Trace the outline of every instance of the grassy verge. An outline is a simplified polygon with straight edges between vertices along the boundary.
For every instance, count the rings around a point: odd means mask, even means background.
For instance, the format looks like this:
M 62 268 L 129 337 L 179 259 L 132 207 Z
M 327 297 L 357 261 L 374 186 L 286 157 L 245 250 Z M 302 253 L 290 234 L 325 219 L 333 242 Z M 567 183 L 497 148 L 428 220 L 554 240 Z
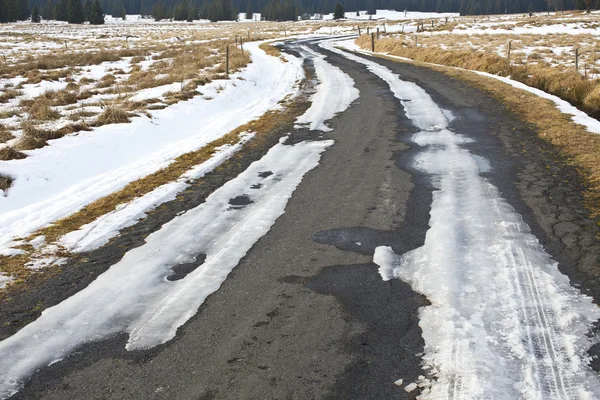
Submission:
M 392 38 L 379 38 L 375 44 L 375 51 L 408 58 L 413 60 L 473 70 L 481 71 L 503 76 L 509 76 L 513 79 L 555 95 L 567 101 L 597 118 L 600 117 L 600 84 L 596 81 L 587 79 L 574 70 L 564 71 L 542 64 L 524 65 L 513 65 L 504 57 L 494 54 L 469 50 L 444 50 L 438 47 L 416 47 L 412 41 Z M 365 49 L 370 49 L 371 44 L 370 37 L 364 35 L 357 39 L 357 44 Z
M 415 64 L 440 71 L 482 88 L 502 102 L 522 120 L 529 124 L 537 133 L 539 137 L 555 145 L 565 157 L 569 165 L 576 168 L 583 180 L 585 187 L 583 194 L 586 207 L 589 211 L 591 217 L 597 220 L 600 216 L 600 135 L 588 132 L 584 126 L 574 123 L 570 115 L 561 113 L 550 100 L 544 99 L 529 92 L 518 89 L 495 79 L 481 76 L 468 71 L 464 71 L 412 61 Z M 409 62 L 382 55 L 378 56 L 398 62 Z
M 45 236 L 47 244 L 55 242 L 62 236 L 83 226 L 112 211 L 120 204 L 129 202 L 138 197 L 148 193 L 161 185 L 174 181 L 191 168 L 209 159 L 221 145 L 237 143 L 244 132 L 254 132 L 255 136 L 252 140 L 245 144 L 244 148 L 228 162 L 235 164 L 240 164 L 237 157 L 244 157 L 244 153 L 257 149 L 268 148 L 273 140 L 272 133 L 277 127 L 284 126 L 292 127 L 296 117 L 304 112 L 307 107 L 306 102 L 293 99 L 281 102 L 283 107 L 279 110 L 269 111 L 261 117 L 241 126 L 198 150 L 182 155 L 167 167 L 141 179 L 131 183 L 121 190 L 94 202 L 75 213 L 33 233 L 28 239 L 41 235 Z M 32 246 L 26 245 L 21 248 L 28 253 L 10 257 L 0 256 L 0 270 L 16 279 L 9 284 L 4 292 L 27 289 L 27 280 L 33 273 L 52 276 L 60 271 L 60 267 L 51 267 L 38 272 L 28 269 L 26 265 L 35 255 Z M 67 251 L 60 250 L 57 256 L 64 257 L 72 256 Z M 0 289 L 0 298 L 4 295 Z

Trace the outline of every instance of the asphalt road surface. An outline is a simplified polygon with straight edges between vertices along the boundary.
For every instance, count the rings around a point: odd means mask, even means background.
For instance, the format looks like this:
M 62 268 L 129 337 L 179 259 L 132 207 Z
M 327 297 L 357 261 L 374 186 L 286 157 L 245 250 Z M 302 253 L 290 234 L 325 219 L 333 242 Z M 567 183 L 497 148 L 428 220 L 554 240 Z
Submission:
M 273 227 L 252 248 L 219 289 L 206 300 L 195 316 L 179 330 L 174 340 L 148 351 L 125 352 L 126 334 L 101 342 L 89 344 L 67 359 L 37 372 L 14 398 L 33 399 L 412 399 L 419 391 L 408 392 L 393 383 L 399 378 L 411 383 L 424 373 L 420 367 L 424 343 L 417 310 L 429 301 L 401 280 L 383 281 L 371 259 L 376 246 L 388 245 L 398 254 L 423 246 L 432 198 L 431 178 L 411 166 L 417 149 L 410 137 L 417 131 L 386 83 L 360 64 L 306 42 L 315 51 L 325 54 L 327 62 L 344 70 L 354 81 L 361 96 L 345 111 L 329 122 L 333 131 L 312 138 L 301 130 L 291 135 L 298 140 L 334 139 L 336 143 L 324 153 L 319 165 L 304 178 Z M 438 105 L 456 116 L 450 125 L 475 141 L 467 146 L 471 153 L 486 157 L 492 167 L 488 177 L 529 226 L 551 256 L 560 263 L 561 270 L 588 293 L 597 298 L 597 245 L 584 249 L 581 238 L 567 241 L 555 225 L 562 213 L 573 215 L 572 222 L 579 225 L 578 236 L 594 238 L 597 228 L 586 220 L 576 173 L 564 165 L 560 157 L 502 105 L 482 91 L 436 71 L 412 65 L 370 58 L 426 90 Z M 549 204 L 538 196 L 539 191 L 555 190 Z M 287 44 L 291 52 L 297 43 Z

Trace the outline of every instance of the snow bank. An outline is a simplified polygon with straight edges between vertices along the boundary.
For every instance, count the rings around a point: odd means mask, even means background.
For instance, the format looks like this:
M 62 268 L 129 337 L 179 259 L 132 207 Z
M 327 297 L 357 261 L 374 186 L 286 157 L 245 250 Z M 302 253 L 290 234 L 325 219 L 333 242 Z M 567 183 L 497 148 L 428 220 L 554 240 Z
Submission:
M 189 186 L 189 181 L 199 179 L 216 168 L 242 148 L 245 143 L 252 138 L 255 134 L 247 134 L 237 144 L 223 146 L 208 160 L 184 173 L 178 180 L 160 186 L 147 194 L 119 207 L 114 211 L 104 215 L 77 230 L 64 235 L 58 242 L 70 251 L 77 253 L 90 251 L 103 245 L 125 228 L 133 225 L 141 219 L 145 218 L 147 213 L 162 204 L 175 199 L 177 195 Z
M 600 134 L 600 121 L 596 120 L 559 97 L 548 93 L 536 88 L 531 87 L 523 83 L 504 77 L 484 72 L 452 67 L 448 67 L 472 72 L 480 75 L 499 80 L 516 88 L 524 90 L 543 98 L 550 100 L 555 103 L 558 109 L 562 112 L 573 116 L 572 119 L 574 122 L 583 126 L 592 133 Z M 364 50 L 357 46 L 354 38 L 349 40 L 339 41 L 335 43 L 338 47 L 365 54 L 375 54 L 369 51 Z M 402 57 L 386 54 L 387 57 L 393 58 L 406 61 L 415 61 L 409 58 Z M 432 65 L 443 66 L 438 64 L 428 63 Z
M 314 63 L 315 72 L 319 82 L 316 93 L 311 98 L 312 104 L 304 114 L 297 118 L 296 123 L 302 125 L 307 125 L 310 130 L 332 131 L 324 122 L 332 118 L 338 113 L 347 109 L 353 101 L 359 97 L 359 91 L 354 86 L 354 81 L 345 73 L 337 67 L 333 66 L 325 61 L 325 56 L 319 53 L 314 52 L 305 46 L 301 46 L 301 51 L 311 57 Z
M 541 97 L 552 101 L 560 111 L 566 114 L 572 115 L 572 120 L 576 123 L 584 126 L 589 132 L 593 133 L 600 134 L 600 122 L 575 107 L 568 102 L 554 95 L 552 95 L 539 89 L 531 87 L 523 83 L 504 77 L 478 71 L 471 71 L 477 74 L 499 80 L 512 86 L 529 92 Z
M 216 93 L 212 101 L 199 97 L 153 112 L 154 118 L 135 118 L 131 124 L 106 125 L 93 131 L 65 137 L 52 142 L 50 146 L 28 152 L 30 157 L 20 160 L 0 161 L 0 173 L 16 178 L 6 196 L 0 196 L 0 250 L 7 247 L 14 238 L 26 236 L 35 230 L 76 211 L 95 200 L 119 190 L 131 182 L 167 166 L 179 155 L 198 149 L 239 126 L 279 106 L 278 102 L 298 89 L 296 84 L 303 76 L 302 66 L 296 58 L 288 57 L 289 62 L 283 63 L 280 59 L 268 56 L 258 48 L 258 43 L 248 43 L 246 48 L 251 54 L 253 61 L 236 79 L 213 82 L 200 90 Z
M 355 12 L 346 12 L 345 17 L 350 20 L 365 20 L 376 19 L 399 20 L 424 19 L 433 19 L 449 17 L 458 17 L 459 13 L 431 13 L 427 12 L 405 11 L 385 10 L 377 9 L 375 15 L 370 15 L 366 14 L 366 11 L 361 11 L 358 17 Z M 323 20 L 333 20 L 333 13 L 323 15 Z
M 205 203 L 172 220 L 146 239 L 146 244 L 130 251 L 118 262 L 83 290 L 59 304 L 44 311 L 40 317 L 0 344 L 0 398 L 5 398 L 18 390 L 20 383 L 37 369 L 65 357 L 78 347 L 89 341 L 102 339 L 123 331 L 131 334 L 127 346 L 129 350 L 150 348 L 174 338 L 177 328 L 194 315 L 207 296 L 217 290 L 230 272 L 258 239 L 265 234 L 284 211 L 287 202 L 305 174 L 317 165 L 321 154 L 332 141 L 304 142 L 291 146 L 278 144 L 240 175 L 227 183 L 208 197 Z M 206 254 L 206 261 L 182 279 L 174 281 L 167 280 L 176 265 L 195 263 L 200 254 Z M 247 196 L 246 206 L 233 206 L 228 201 L 239 196 Z M 273 174 L 263 177 L 268 170 Z
M 473 140 L 448 129 L 448 117 L 422 88 L 413 83 L 400 80 L 396 74 L 381 65 L 334 48 L 329 41 L 324 46 L 362 64 L 389 84 L 391 90 L 401 102 L 407 115 L 421 131 L 413 136 L 413 141 L 424 149 L 415 159 L 416 167 L 430 175 L 434 186 L 430 225 L 423 246 L 399 256 L 389 247 L 376 248 L 374 259 L 384 280 L 398 278 L 410 283 L 413 289 L 427 296 L 432 305 L 419 309 L 420 324 L 425 342 L 424 368 L 432 377 L 431 386 L 423 389 L 422 398 L 585 399 L 600 396 L 600 377 L 590 368 L 587 352 L 593 341 L 587 336 L 590 325 L 600 318 L 600 309 L 586 296 L 570 285 L 568 278 L 558 271 L 557 264 L 545 251 L 522 218 L 501 195 L 498 189 L 481 176 L 481 160 L 474 157 L 463 145 Z

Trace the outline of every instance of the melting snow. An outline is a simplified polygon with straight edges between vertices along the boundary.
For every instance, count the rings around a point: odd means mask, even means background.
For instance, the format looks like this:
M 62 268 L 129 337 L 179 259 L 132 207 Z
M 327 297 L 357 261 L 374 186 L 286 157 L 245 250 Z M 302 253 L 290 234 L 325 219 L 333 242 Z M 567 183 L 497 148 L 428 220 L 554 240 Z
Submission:
M 359 97 L 359 91 L 354 86 L 354 81 L 345 73 L 337 67 L 333 66 L 325 61 L 325 56 L 312 50 L 305 46 L 301 46 L 301 51 L 306 54 L 310 55 L 314 62 L 315 72 L 319 81 L 317 88 L 317 92 L 311 98 L 312 103 L 308 110 L 296 120 L 297 124 L 306 124 L 311 130 L 332 131 L 323 121 L 333 118 L 338 113 L 347 109 L 351 103 Z
M 5 397 L 17 391 L 22 380 L 39 368 L 67 355 L 77 347 L 89 341 L 103 339 L 124 330 L 131 335 L 127 344 L 128 350 L 145 349 L 163 343 L 173 338 L 177 329 L 194 315 L 207 296 L 217 290 L 230 272 L 258 239 L 265 234 L 283 212 L 288 200 L 306 172 L 317 166 L 321 154 L 333 141 L 304 142 L 291 146 L 280 144 L 275 146 L 260 160 L 254 163 L 245 171 L 209 196 L 205 203 L 175 218 L 146 239 L 146 244 L 130 251 L 121 260 L 84 289 L 56 306 L 46 309 L 38 319 L 0 343 L 0 397 Z M 182 280 L 168 281 L 171 270 L 175 265 L 194 262 L 200 253 L 206 254 L 206 261 Z M 232 210 L 228 203 L 229 199 L 246 193 L 253 203 Z M 263 179 L 258 175 L 267 170 L 274 173 Z M 249 189 L 258 182 L 262 185 L 259 189 Z
M 146 213 L 166 202 L 175 199 L 177 194 L 189 186 L 189 181 L 200 178 L 220 165 L 243 147 L 246 142 L 252 138 L 255 134 L 247 134 L 241 141 L 234 145 L 226 145 L 217 150 L 209 160 L 193 168 L 184 174 L 177 180 L 161 186 L 143 196 L 137 198 L 131 202 L 120 206 L 114 211 L 104 215 L 77 230 L 64 235 L 58 242 L 71 252 L 86 252 L 97 248 L 107 243 L 110 239 L 118 234 L 120 230 L 133 225 L 139 220 L 146 217 Z
M 233 81 L 216 81 L 206 86 L 220 86 L 224 89 L 210 101 L 197 97 L 154 112 L 154 119 L 137 118 L 130 124 L 107 125 L 81 135 L 65 137 L 44 148 L 28 152 L 29 157 L 21 160 L 0 161 L 0 173 L 16 178 L 7 196 L 0 196 L 0 250 L 16 237 L 24 237 L 35 230 L 76 211 L 97 199 L 121 189 L 130 182 L 168 166 L 177 156 L 203 146 L 244 123 L 249 121 L 278 106 L 279 101 L 297 90 L 296 82 L 303 77 L 302 67 L 298 59 L 290 57 L 287 63 L 267 55 L 258 48 L 259 43 L 248 43 L 246 49 L 251 53 L 253 61 L 241 74 L 242 79 Z
M 424 367 L 433 377 L 430 387 L 424 387 L 421 398 L 516 399 L 584 399 L 600 395 L 600 379 L 588 364 L 587 351 L 592 343 L 587 334 L 590 325 L 600 318 L 600 309 L 587 297 L 571 286 L 567 277 L 558 272 L 557 264 L 545 251 L 517 212 L 502 197 L 497 188 L 480 176 L 481 164 L 462 145 L 472 140 L 448 129 L 448 120 L 426 92 L 415 84 L 402 81 L 387 68 L 362 58 L 332 49 L 364 65 L 387 82 L 397 98 L 411 101 L 401 101 L 407 115 L 421 131 L 412 138 L 424 150 L 415 158 L 416 166 L 431 176 L 436 189 L 433 193 L 430 226 L 423 246 L 400 256 L 388 247 L 377 247 L 374 257 L 383 279 L 399 278 L 406 281 L 430 300 L 432 305 L 420 308 L 420 323 L 425 341 Z M 405 388 L 413 390 L 418 386 L 411 384 Z M 333 48 L 330 42 L 322 46 Z

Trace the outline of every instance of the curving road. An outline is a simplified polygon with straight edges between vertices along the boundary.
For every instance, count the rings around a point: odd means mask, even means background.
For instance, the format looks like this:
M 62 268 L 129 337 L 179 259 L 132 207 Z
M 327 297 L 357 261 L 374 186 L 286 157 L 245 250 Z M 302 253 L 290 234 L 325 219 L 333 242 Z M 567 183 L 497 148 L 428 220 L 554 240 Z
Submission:
M 80 347 L 71 357 L 36 372 L 14 399 L 411 399 L 424 390 L 428 398 L 573 398 L 600 395 L 597 374 L 584 362 L 577 361 L 593 343 L 586 340 L 587 328 L 600 314 L 590 299 L 600 299 L 600 266 L 586 255 L 600 255 L 597 242 L 583 243 L 598 232 L 586 217 L 577 176 L 535 133 L 485 92 L 434 70 L 340 51 L 315 39 L 286 43 L 286 51 L 312 59 L 319 57 L 349 75 L 360 95 L 350 107 L 326 123 L 332 130 L 321 135 L 301 128 L 291 133 L 290 142 L 335 141 L 323 152 L 317 167 L 307 172 L 274 225 L 258 240 L 216 292 L 212 293 L 171 341 L 148 350 L 126 351 L 126 333 Z M 563 221 L 566 214 L 573 226 L 566 241 Z M 588 296 L 572 287 L 557 268 Z

